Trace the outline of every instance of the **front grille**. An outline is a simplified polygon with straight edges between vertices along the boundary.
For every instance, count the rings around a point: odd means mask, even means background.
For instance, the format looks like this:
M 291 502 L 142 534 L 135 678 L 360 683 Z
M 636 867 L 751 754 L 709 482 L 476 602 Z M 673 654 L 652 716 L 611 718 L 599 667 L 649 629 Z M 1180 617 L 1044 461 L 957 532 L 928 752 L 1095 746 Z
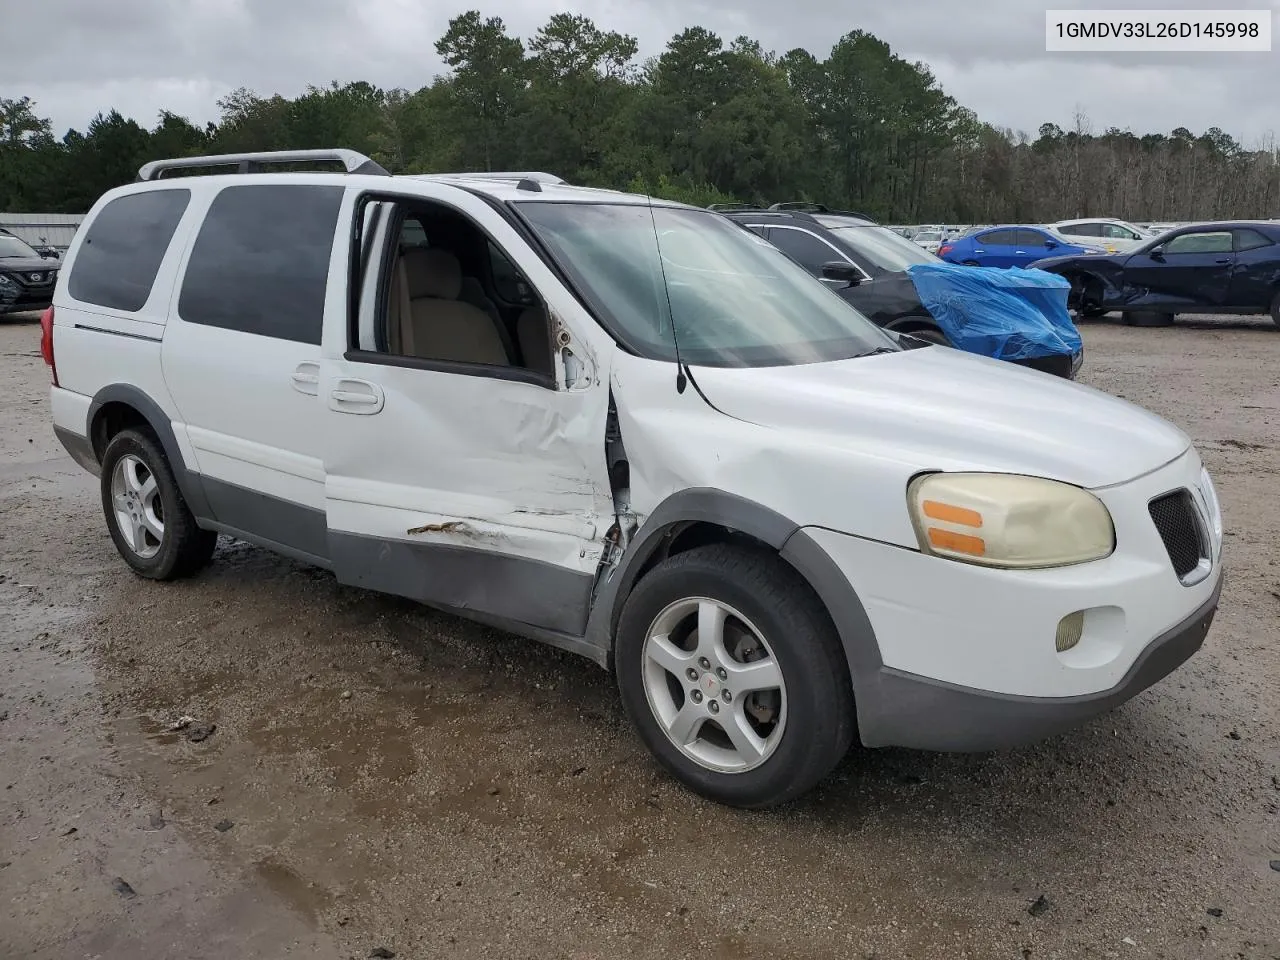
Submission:
M 1200 525 L 1190 493 L 1185 489 L 1166 494 L 1151 501 L 1149 505 L 1150 515 L 1165 546 L 1175 571 L 1181 579 L 1195 570 L 1204 557 L 1203 538 Z

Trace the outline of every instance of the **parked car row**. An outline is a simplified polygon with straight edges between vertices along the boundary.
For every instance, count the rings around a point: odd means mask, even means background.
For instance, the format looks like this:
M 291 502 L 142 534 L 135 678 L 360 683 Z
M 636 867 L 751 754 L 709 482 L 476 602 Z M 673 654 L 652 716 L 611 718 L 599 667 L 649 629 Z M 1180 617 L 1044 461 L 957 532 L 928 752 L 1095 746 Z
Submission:
M 1174 228 L 1154 237 L 1138 238 L 1136 227 L 1118 220 L 1060 222 L 1049 227 L 1006 225 L 980 230 L 940 246 L 938 255 L 949 262 L 978 267 L 1033 267 L 1063 276 L 1072 283 L 1070 303 L 1082 316 L 1095 317 L 1121 310 L 1129 323 L 1152 326 L 1168 325 L 1178 313 L 1255 315 L 1268 313 L 1280 327 L 1280 222 L 1259 220 L 1192 224 Z M 1099 228 L 1110 243 L 1108 250 L 1095 243 L 1092 228 Z

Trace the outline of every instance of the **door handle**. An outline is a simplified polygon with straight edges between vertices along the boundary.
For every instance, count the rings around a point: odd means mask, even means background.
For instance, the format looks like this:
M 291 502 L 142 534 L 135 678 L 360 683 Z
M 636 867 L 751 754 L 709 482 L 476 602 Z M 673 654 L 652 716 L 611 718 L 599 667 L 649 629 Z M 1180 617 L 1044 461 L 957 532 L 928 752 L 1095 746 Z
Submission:
M 293 388 L 301 393 L 314 396 L 318 395 L 319 379 L 319 364 L 315 362 L 304 362 L 297 365 L 291 376 Z
M 975 249 L 973 252 L 976 254 L 984 254 L 987 252 L 983 249 Z
M 1231 262 L 1231 258 L 1227 257 L 1222 258 L 1215 259 L 1215 263 L 1220 264 L 1228 264 Z
M 329 396 L 329 407 L 335 411 L 354 414 L 369 415 L 378 413 L 384 407 L 384 394 L 381 388 L 370 382 L 356 379 L 342 378 L 337 381 Z

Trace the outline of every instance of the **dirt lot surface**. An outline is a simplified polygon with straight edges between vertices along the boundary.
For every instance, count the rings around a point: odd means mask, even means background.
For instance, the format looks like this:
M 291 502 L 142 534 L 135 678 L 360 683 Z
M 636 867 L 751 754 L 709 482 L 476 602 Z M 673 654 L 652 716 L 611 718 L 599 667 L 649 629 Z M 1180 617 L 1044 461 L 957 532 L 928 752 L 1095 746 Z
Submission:
M 1088 324 L 1083 381 L 1146 406 L 1180 424 L 1197 442 L 1225 501 L 1229 574 L 1220 612 L 1203 651 L 1166 681 L 1094 724 L 1032 748 L 996 755 L 960 756 L 856 750 L 818 792 L 785 810 L 743 814 L 697 799 L 660 774 L 624 721 L 610 678 L 590 663 L 405 603 L 337 586 L 329 575 L 226 540 L 209 570 L 189 582 L 162 586 L 134 577 L 113 552 L 93 479 L 72 464 L 51 434 L 38 324 L 4 320 L 0 332 L 0 959 L 309 957 L 492 958 L 901 958 L 1280 957 L 1280 348 L 1280 334 L 1263 321 L 1192 324 L 1157 330 Z

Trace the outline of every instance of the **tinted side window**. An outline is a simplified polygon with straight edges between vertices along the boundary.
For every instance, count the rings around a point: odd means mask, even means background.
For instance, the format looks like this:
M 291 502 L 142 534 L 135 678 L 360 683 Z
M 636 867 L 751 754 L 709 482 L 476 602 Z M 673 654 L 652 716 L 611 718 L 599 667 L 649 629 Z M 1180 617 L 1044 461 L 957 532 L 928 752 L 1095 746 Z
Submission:
M 1095 223 L 1081 223 L 1079 224 L 1072 224 L 1059 228 L 1059 232 L 1071 236 L 1098 237 L 1102 235 L 1102 225 Z
M 1272 241 L 1258 231 L 1250 229 L 1235 230 L 1236 246 L 1237 251 L 1245 251 L 1271 245 Z
M 1016 231 L 1017 239 L 1017 245 L 1021 248 L 1042 248 L 1046 247 L 1047 236 L 1039 231 L 1030 229 L 1020 229 Z
M 182 320 L 260 335 L 314 344 L 320 344 L 328 269 L 343 190 L 341 186 L 257 184 L 224 188 L 213 201 L 191 253 L 177 308 Z
M 140 310 L 148 299 L 162 260 L 191 196 L 187 189 L 166 189 L 127 195 L 115 199 L 106 204 L 92 222 L 76 256 L 68 282 L 68 292 L 78 301 L 130 312 Z
M 1014 230 L 998 230 L 979 235 L 975 238 L 977 243 L 989 246 L 1014 246 L 1016 241 L 1016 235 Z
M 1232 237 L 1230 232 L 1220 232 L 1206 232 L 1182 234 L 1169 240 L 1164 246 L 1164 254 L 1223 253 L 1232 251 Z
M 823 264 L 843 259 L 833 248 L 812 234 L 802 230 L 787 228 L 772 228 L 769 234 L 770 241 L 815 276 L 820 276 Z

